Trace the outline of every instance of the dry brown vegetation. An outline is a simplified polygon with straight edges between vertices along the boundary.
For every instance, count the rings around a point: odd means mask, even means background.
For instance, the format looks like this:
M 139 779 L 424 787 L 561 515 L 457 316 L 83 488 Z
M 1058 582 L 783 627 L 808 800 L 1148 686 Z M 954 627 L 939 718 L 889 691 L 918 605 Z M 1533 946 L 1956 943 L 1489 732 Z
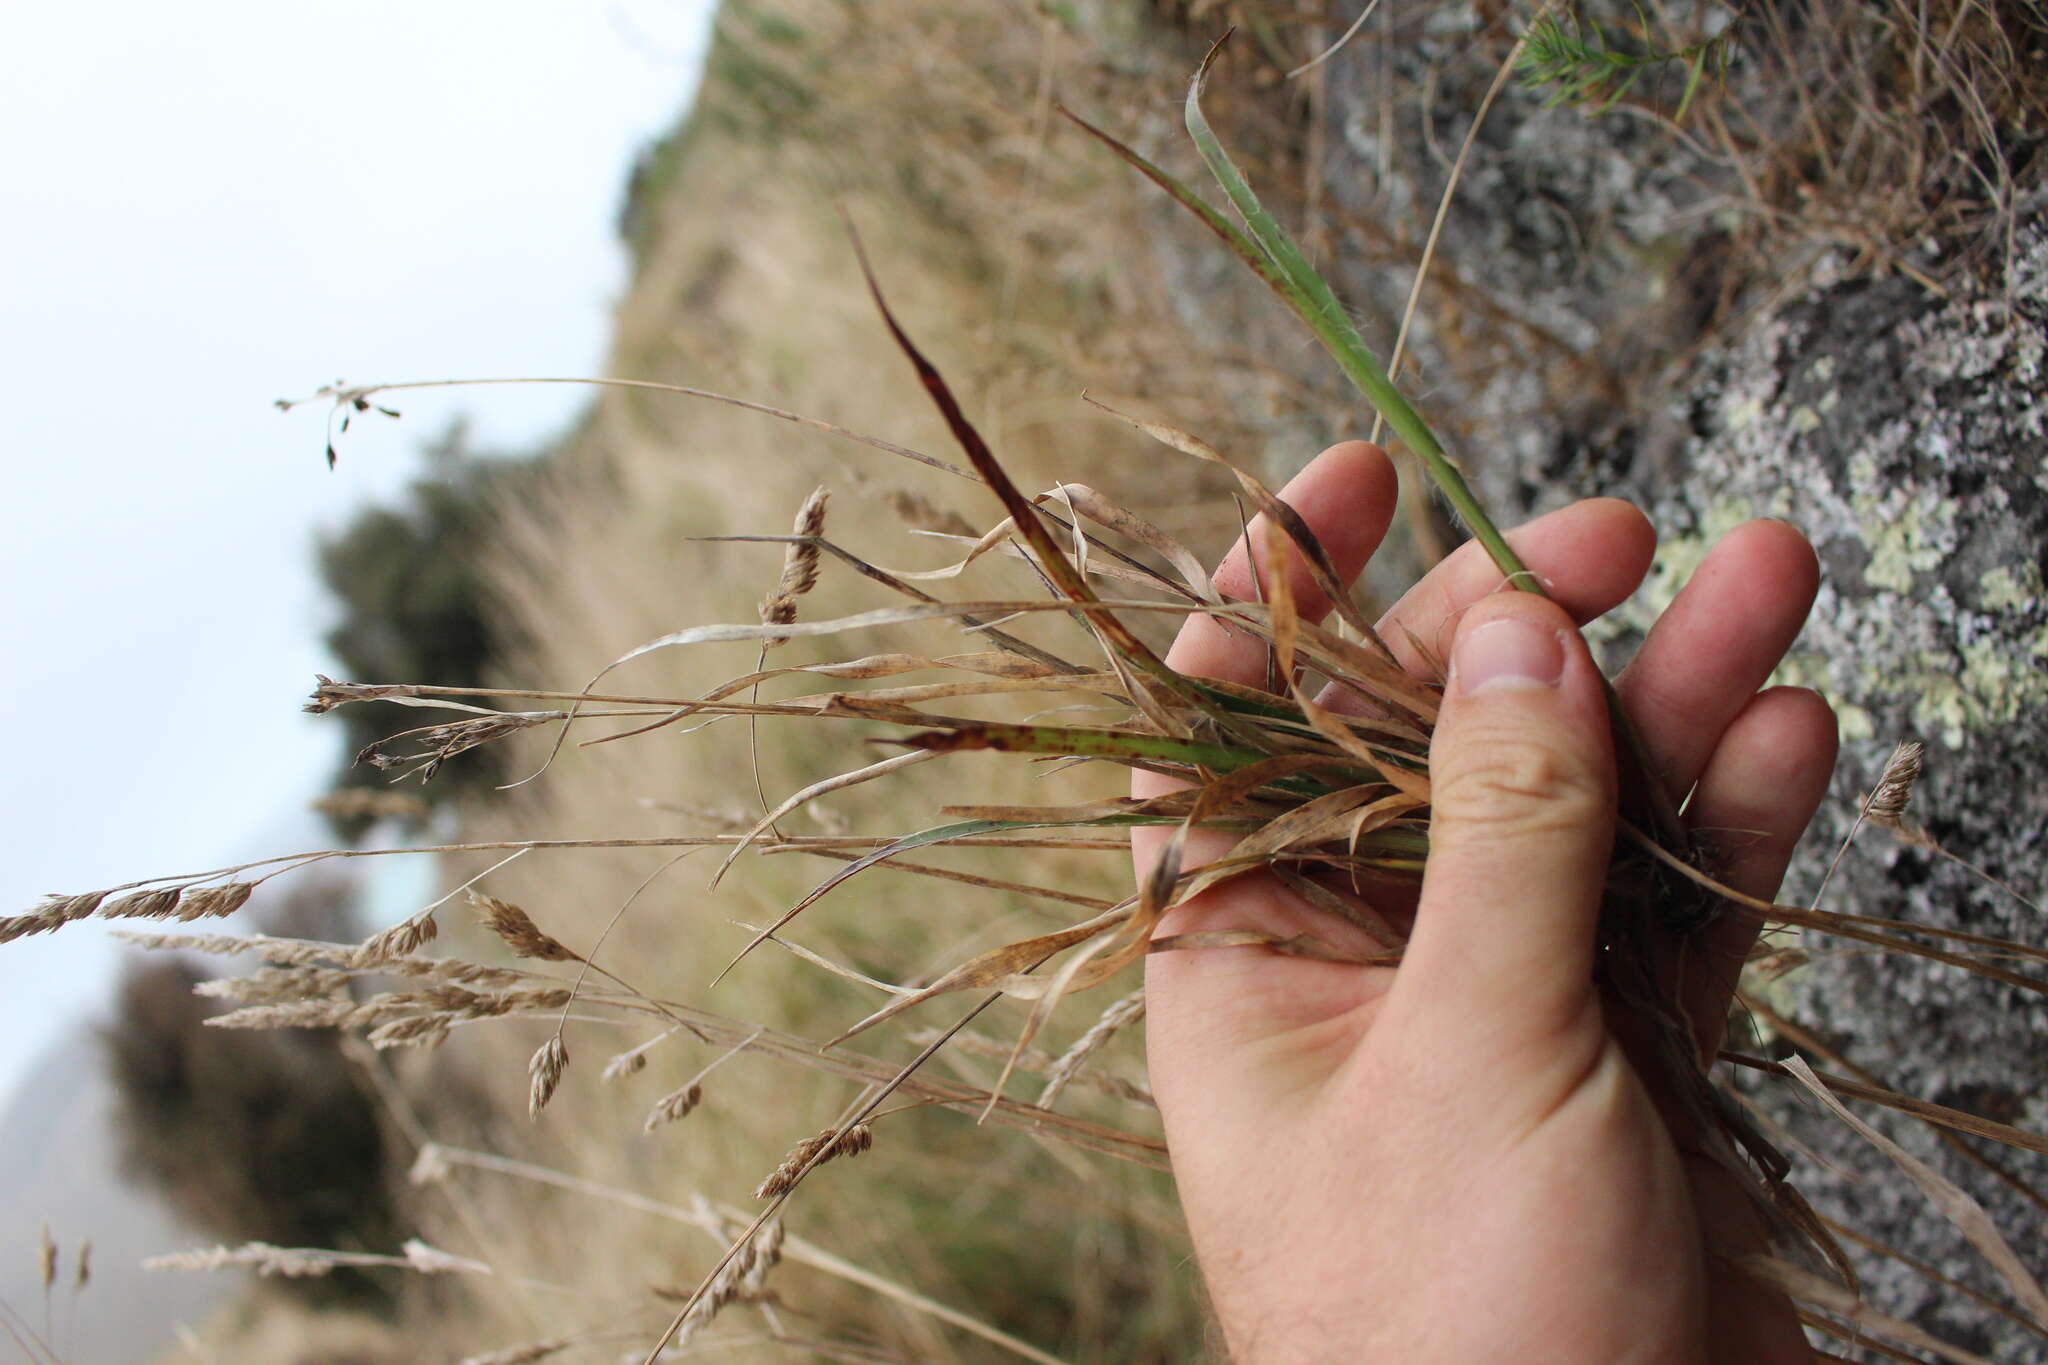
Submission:
M 1042 1029 L 1024 979 L 1047 955 L 1080 944 L 1113 961 L 1193 876 L 1155 883 L 1134 903 L 1113 830 L 991 835 L 875 864 L 765 942 L 761 935 L 846 861 L 959 805 L 991 813 L 1119 798 L 1127 775 L 1114 764 L 1060 768 L 953 749 L 1002 748 L 999 721 L 1143 728 L 1264 745 L 1196 814 L 1266 822 L 1315 795 L 1335 813 L 1264 856 L 1344 864 L 1412 874 L 1428 787 L 1416 768 L 1434 705 L 1428 686 L 1376 667 L 1369 628 L 1348 639 L 1303 627 L 1280 602 L 1241 617 L 1285 655 L 1385 699 L 1376 728 L 1294 712 L 1257 720 L 1130 677 L 1180 618 L 1138 609 L 1099 651 L 1062 614 L 1038 611 L 970 635 L 954 619 L 901 620 L 841 641 L 802 634 L 808 625 L 898 601 L 816 541 L 895 570 L 944 566 L 1009 509 L 988 485 L 756 411 L 644 389 L 605 389 L 541 495 L 505 509 L 491 572 L 528 645 L 501 682 L 557 694 L 469 698 L 546 717 L 420 715 L 419 762 L 456 762 L 485 742 L 524 783 L 469 811 L 446 880 L 473 892 L 357 948 L 283 941 L 258 946 L 271 971 L 241 988 L 242 1024 L 356 1027 L 384 1051 L 354 1050 L 412 1164 L 412 1241 L 326 1262 L 286 1247 L 245 1248 L 226 1261 L 288 1275 L 340 1264 L 416 1271 L 392 1324 L 348 1323 L 367 1360 L 610 1360 L 649 1348 L 672 1319 L 693 1347 L 762 1360 L 1193 1359 L 1207 1344 L 1136 1043 L 1141 1002 L 1124 984 L 1068 1002 Z M 1267 474 L 1310 453 L 1271 449 L 1271 412 L 1247 414 L 1246 399 L 1299 400 L 1284 377 L 1181 325 L 1147 187 L 1055 117 L 1052 95 L 1157 145 L 1191 54 L 1110 8 L 1024 18 L 917 0 L 878 17 L 818 0 L 730 6 L 704 110 L 645 172 L 631 219 L 640 272 L 619 316 L 610 374 L 753 396 L 953 463 L 951 432 L 876 316 L 838 213 L 857 224 L 899 315 L 1026 494 L 1078 479 L 1115 499 L 1045 504 L 1100 533 L 1092 568 L 1139 560 L 1176 612 L 1203 595 L 1175 550 L 1206 560 L 1259 497 L 1220 466 L 1170 452 L 1076 397 L 1165 415 Z M 676 703 L 772 667 L 889 654 L 978 656 L 940 676 L 975 689 L 837 703 L 842 716 L 792 716 L 792 696 L 930 683 L 905 663 L 764 678 L 685 718 Z M 207 886 L 58 901 L 9 927 L 37 933 L 89 915 L 206 917 L 248 893 Z M 1996 957 L 2013 945 L 1919 943 L 1911 927 L 1776 906 L 1764 914 L 2041 985 Z M 845 1049 L 821 1045 L 876 1009 L 877 990 L 848 971 L 902 986 L 1007 987 L 1014 996 L 948 1035 L 980 995 L 938 1000 Z M 783 797 L 894 754 L 902 772 L 792 808 L 713 892 L 717 861 Z M 995 551 L 957 578 L 917 584 L 954 601 L 1014 602 L 1044 594 L 1019 557 Z M 1931 50 L 1944 62 L 1992 61 L 2008 28 L 1961 4 Z M 1858 207 L 1805 214 L 1769 250 L 1870 215 L 1897 175 L 1825 182 Z M 1921 196 L 1876 235 L 1984 226 L 1957 200 Z M 760 624 L 757 632 L 641 654 L 585 689 L 597 666 L 704 621 Z M 498 1097 L 488 1117 L 446 1111 L 435 1077 L 452 1065 Z M 1735 129 L 1710 99 L 1715 139 L 1772 138 L 1793 181 L 1815 174 L 1789 133 Z M 1923 1117 L 2040 1151 L 2039 1136 L 1921 1105 Z M 1918 135 L 1872 111 L 1856 134 L 1910 160 Z M 1867 808 L 1872 823 L 1904 827 L 1904 767 Z M 916 704 L 926 748 L 868 746 Z M 1030 547 L 1048 580 L 1082 576 L 1042 542 Z M 2023 100 L 2024 78 L 1999 71 L 1970 87 Z M 1312 50 L 1310 30 L 1267 24 L 1261 41 Z M 1814 1093 L 1911 1103 L 1828 1077 Z M 1799 1282 L 1820 1309 L 1851 1315 L 1836 1290 Z M 377 704 L 344 684 L 321 692 L 325 706 Z M 928 1052 L 925 1068 L 877 1101 L 903 1064 Z M 1303 775 L 1335 766 L 1345 782 L 1306 790 Z M 1260 99 L 1248 79 L 1223 104 Z

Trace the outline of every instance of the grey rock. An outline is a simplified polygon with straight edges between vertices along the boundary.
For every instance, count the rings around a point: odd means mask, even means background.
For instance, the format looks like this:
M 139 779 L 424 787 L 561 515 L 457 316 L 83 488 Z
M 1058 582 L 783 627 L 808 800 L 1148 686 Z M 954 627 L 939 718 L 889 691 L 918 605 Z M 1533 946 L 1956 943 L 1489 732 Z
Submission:
M 1777 680 L 1816 687 L 1836 704 L 1846 740 L 1832 795 L 1788 878 L 1787 899 L 1808 902 L 1898 739 L 1922 739 L 1928 757 L 1909 812 L 1946 850 L 2016 889 L 2007 892 L 1958 863 L 1865 825 L 1827 887 L 1824 907 L 1954 928 L 2036 944 L 2048 943 L 2040 871 L 2048 834 L 2048 727 L 2048 606 L 2041 589 L 2048 520 L 2043 458 L 2048 411 L 2048 231 L 2026 237 L 2009 291 L 1938 301 L 1907 281 L 1846 281 L 1808 293 L 1703 362 L 1668 419 L 1684 435 L 1666 456 L 1646 461 L 1617 486 L 1649 506 L 1665 537 L 1648 591 L 1621 614 L 1617 636 L 1631 633 L 1655 615 L 1721 532 L 1753 516 L 1782 516 L 1803 528 L 1821 553 L 1825 580 L 1813 616 Z M 2048 999 L 1952 967 L 1808 935 L 1815 960 L 1773 986 L 1771 1003 L 1897 1091 L 2043 1132 L 2048 1124 Z M 2012 1299 L 1956 1230 L 1873 1149 L 1796 1092 L 1774 1084 L 1748 1086 L 1821 1161 L 1801 1161 L 1797 1182 L 1824 1211 L 1984 1292 Z M 1891 1260 L 1865 1259 L 1866 1288 L 1875 1304 L 1999 1362 L 2048 1359 L 2043 1341 Z M 1982 1202 L 2037 1275 L 2048 1275 L 2043 1208 L 1915 1123 L 1864 1111 L 1867 1118 Z M 1976 1144 L 2037 1189 L 2048 1188 L 2048 1158 Z
M 1847 260 L 1805 251 L 1764 272 L 1726 260 L 1727 192 L 1680 141 L 1624 111 L 1592 119 L 1510 85 L 1486 121 L 1454 202 L 1410 345 L 1416 397 L 1503 523 L 1593 493 L 1628 496 L 1650 511 L 1663 537 L 1651 582 L 1596 632 L 1612 659 L 1622 659 L 1721 534 L 1753 516 L 1786 517 L 1814 539 L 1825 579 L 1811 622 L 1776 681 L 1817 687 L 1837 706 L 1845 741 L 1830 800 L 1788 878 L 1786 899 L 1810 899 L 1896 740 L 1919 738 L 1929 751 L 1911 813 L 1951 853 L 2016 889 L 2003 891 L 1957 862 L 1863 827 L 1828 887 L 1825 906 L 2048 945 L 2040 868 L 2048 833 L 2048 608 L 2042 587 L 2048 556 L 2048 227 L 2024 225 L 2005 278 L 1957 285 L 1943 298 L 1905 279 L 1852 274 Z M 1385 356 L 1412 279 L 1412 258 L 1493 68 L 1461 57 L 1476 33 L 1471 6 L 1447 5 L 1385 47 L 1358 42 L 1330 64 L 1319 188 L 1340 231 L 1321 263 Z M 2048 999 L 1940 964 L 1813 935 L 1802 944 L 1816 960 L 1771 986 L 1769 1000 L 1895 1090 L 2048 1133 Z M 1743 1081 L 1798 1144 L 1796 1180 L 1825 1212 L 2000 1301 L 2013 1298 L 1953 1226 L 1878 1151 L 1784 1083 Z M 1174 225 L 1161 228 L 1159 250 L 1191 321 L 1335 398 L 1324 411 L 1279 409 L 1270 426 L 1276 476 L 1327 440 L 1361 434 L 1359 411 L 1282 310 L 1250 304 L 1218 278 L 1214 242 Z M 1870 1303 L 1998 1362 L 2048 1360 L 2048 1343 L 1894 1260 L 1858 1253 Z M 1861 1105 L 1857 1112 L 1977 1197 L 2039 1276 L 2048 1277 L 2048 1209 L 1938 1140 L 1925 1126 Z M 1975 1144 L 2035 1190 L 2048 1189 L 2048 1157 Z M 1702 343 L 1703 318 L 1732 292 L 1741 321 Z M 1373 586 L 1386 593 L 1413 571 L 1399 564 Z

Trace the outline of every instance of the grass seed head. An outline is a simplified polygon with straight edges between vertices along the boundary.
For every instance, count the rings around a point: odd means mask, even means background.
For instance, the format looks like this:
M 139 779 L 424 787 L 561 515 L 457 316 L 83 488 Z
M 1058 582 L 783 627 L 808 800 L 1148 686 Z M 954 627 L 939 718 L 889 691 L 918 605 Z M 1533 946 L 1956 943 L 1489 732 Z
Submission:
M 643 1131 L 651 1133 L 661 1126 L 685 1118 L 701 1103 L 703 1092 L 702 1085 L 694 1082 L 665 1096 L 652 1107 L 643 1124 Z
M 449 758 L 549 721 L 551 715 L 506 713 L 417 729 L 379 740 L 360 750 L 355 760 L 383 771 L 412 765 L 403 776 L 418 775 L 423 783 L 431 779 Z M 402 743 L 417 746 L 408 752 L 397 752 L 395 747 Z
M 798 1143 L 778 1167 L 765 1178 L 755 1192 L 756 1198 L 767 1199 L 776 1198 L 793 1188 L 799 1176 L 808 1167 L 841 1157 L 855 1157 L 865 1152 L 873 1145 L 872 1125 L 861 1123 L 848 1130 L 837 1142 L 833 1141 L 837 1128 L 829 1128 Z
M 358 967 L 376 966 L 411 954 L 438 936 L 438 926 L 432 914 L 428 912 L 410 918 L 372 937 L 361 944 L 351 956 L 350 965 Z
M 479 921 L 499 937 L 515 956 L 552 961 L 582 961 L 582 957 L 538 928 L 527 912 L 517 905 L 472 889 L 467 892 L 469 902 L 480 910 Z
M 647 1063 L 644 1051 L 640 1047 L 616 1055 L 607 1062 L 601 1073 L 601 1078 L 607 1081 L 619 1080 L 637 1074 L 644 1069 Z
M 558 1033 L 552 1036 L 534 1053 L 529 1065 L 530 1081 L 529 1104 L 529 1116 L 535 1119 L 552 1098 L 568 1062 L 568 1053 L 561 1037 Z
M 381 1051 L 399 1047 L 434 1047 L 445 1041 L 453 1022 L 444 1015 L 424 1015 L 391 1021 L 377 1026 L 368 1033 L 368 1040 L 375 1049 Z
M 782 625 L 796 621 L 797 601 L 816 587 L 821 553 L 815 540 L 823 533 L 829 490 L 820 486 L 810 494 L 800 508 L 791 535 L 804 538 L 786 546 L 782 573 L 776 588 L 762 600 L 759 617 L 765 625 Z M 787 642 L 787 637 L 772 637 L 763 641 L 763 648 L 772 648 Z
M 1873 823 L 1889 827 L 1898 825 L 1903 818 L 1912 790 L 1922 771 L 1923 745 L 1917 741 L 1907 741 L 1899 744 L 1887 762 L 1880 778 L 1867 803 L 1866 814 Z

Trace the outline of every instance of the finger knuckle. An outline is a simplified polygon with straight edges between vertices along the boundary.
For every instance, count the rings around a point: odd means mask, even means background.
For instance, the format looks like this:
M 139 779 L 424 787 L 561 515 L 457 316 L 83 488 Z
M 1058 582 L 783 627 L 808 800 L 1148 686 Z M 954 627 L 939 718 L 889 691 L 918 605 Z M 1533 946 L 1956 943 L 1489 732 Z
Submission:
M 1433 778 L 1437 818 L 1468 827 L 1529 833 L 1573 827 L 1604 817 L 1610 802 L 1609 784 L 1588 760 L 1528 736 L 1505 734 L 1481 736 Z

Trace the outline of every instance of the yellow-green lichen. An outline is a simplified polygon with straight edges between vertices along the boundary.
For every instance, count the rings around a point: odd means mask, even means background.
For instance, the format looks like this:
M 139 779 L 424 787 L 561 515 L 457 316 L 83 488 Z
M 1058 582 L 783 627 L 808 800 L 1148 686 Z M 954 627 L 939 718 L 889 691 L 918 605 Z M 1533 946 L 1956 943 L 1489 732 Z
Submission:
M 2034 661 L 2048 655 L 2048 628 L 2044 628 L 2022 653 L 2009 642 L 1982 640 L 1963 646 L 1957 655 L 1941 651 L 1920 654 L 1915 669 L 1899 680 L 1912 686 L 1891 689 L 1902 695 L 1916 695 L 1913 718 L 1927 733 L 1937 733 L 1949 747 L 1960 747 L 1966 734 L 2008 724 L 2048 703 L 2048 674 Z
M 1646 628 L 1669 606 L 1721 537 L 1736 527 L 1759 516 L 1782 513 L 1783 507 L 1759 508 L 1754 501 L 1744 498 L 1731 498 L 1714 501 L 1700 511 L 1696 531 L 1667 538 L 1659 543 L 1655 563 L 1641 593 L 1626 611 L 1632 622 Z
M 1821 694 L 1835 711 L 1840 736 L 1846 743 L 1873 738 L 1877 729 L 1869 711 L 1862 706 L 1850 701 L 1833 685 L 1825 656 L 1809 651 L 1795 651 L 1785 656 L 1767 680 L 1767 686 L 1787 686 L 1808 688 Z
M 1858 508 L 1860 524 L 1870 556 L 1862 575 L 1869 586 L 1905 593 L 1912 589 L 1914 574 L 1939 567 L 1952 536 L 1954 506 L 1940 503 L 1929 508 L 1908 497 L 1883 498 Z
M 2007 611 L 2023 609 L 2041 601 L 2044 594 L 2043 578 L 2038 566 L 2029 561 L 2010 566 L 2000 566 L 1983 575 L 1978 582 L 1977 600 L 1982 609 L 1993 611 Z

